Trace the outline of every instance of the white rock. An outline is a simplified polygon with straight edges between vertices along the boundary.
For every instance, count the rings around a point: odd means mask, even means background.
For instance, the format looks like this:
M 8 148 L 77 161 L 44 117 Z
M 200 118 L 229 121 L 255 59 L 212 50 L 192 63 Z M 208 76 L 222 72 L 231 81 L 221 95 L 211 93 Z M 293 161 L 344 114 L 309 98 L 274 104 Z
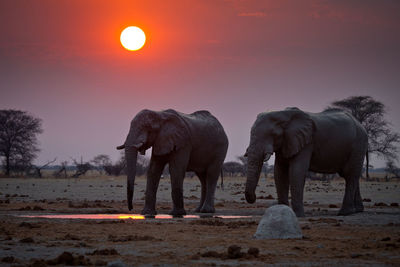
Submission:
M 295 214 L 291 208 L 285 205 L 274 205 L 266 210 L 258 225 L 254 238 L 259 239 L 283 239 L 302 238 L 302 234 L 297 218 Z

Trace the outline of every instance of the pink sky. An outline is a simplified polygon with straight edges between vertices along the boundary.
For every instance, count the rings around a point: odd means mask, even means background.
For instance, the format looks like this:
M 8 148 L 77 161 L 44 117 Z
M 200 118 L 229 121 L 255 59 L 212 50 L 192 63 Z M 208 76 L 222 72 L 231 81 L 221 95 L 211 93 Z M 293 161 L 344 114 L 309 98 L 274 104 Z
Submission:
M 188 113 L 201 109 L 208 109 L 222 122 L 228 135 L 230 143 L 227 160 L 231 160 L 244 153 L 248 143 L 250 128 L 258 113 L 268 110 L 279 110 L 289 106 L 296 106 L 306 111 L 319 112 L 331 102 L 354 95 L 370 95 L 388 106 L 388 117 L 396 130 L 400 131 L 400 48 L 400 3 L 395 1 L 290 1 L 198 0 L 148 1 L 51 0 L 27 1 L 1 0 L 0 5 L 0 107 L 26 110 L 43 119 L 44 134 L 40 135 L 41 149 L 37 164 L 57 157 L 59 161 L 83 157 L 86 161 L 101 153 L 119 157 L 115 147 L 125 140 L 130 121 L 137 112 L 145 108 L 159 110 L 171 108 Z M 119 34 L 125 26 L 137 25 L 146 32 L 148 40 L 144 48 L 137 52 L 128 52 L 119 44 Z

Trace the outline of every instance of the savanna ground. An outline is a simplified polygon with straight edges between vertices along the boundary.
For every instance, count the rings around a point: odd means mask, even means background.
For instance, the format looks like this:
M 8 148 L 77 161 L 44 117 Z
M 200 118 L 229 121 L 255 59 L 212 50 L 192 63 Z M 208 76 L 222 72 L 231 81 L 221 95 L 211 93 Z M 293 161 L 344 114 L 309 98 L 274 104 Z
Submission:
M 250 217 L 235 219 L 207 218 L 186 219 L 180 218 L 135 220 L 131 219 L 101 220 L 26 218 L 18 215 L 66 214 L 107 214 L 128 213 L 126 202 L 126 181 L 124 177 L 95 177 L 74 179 L 32 179 L 26 178 L 16 179 L 0 178 L 0 265 L 9 266 L 85 265 L 144 266 L 259 266 L 272 265 L 285 266 L 392 265 L 400 266 L 400 182 L 361 182 L 361 193 L 364 200 L 365 212 L 349 216 L 336 216 L 344 193 L 344 180 L 340 179 L 329 182 L 306 181 L 305 200 L 306 217 L 299 220 L 304 239 L 286 240 L 254 240 L 252 236 L 265 209 L 276 202 L 276 194 L 273 180 L 262 178 L 257 189 L 258 198 L 256 204 L 247 204 L 243 196 L 245 177 L 225 178 L 225 189 L 218 188 L 216 194 L 216 215 L 246 215 Z M 185 178 L 185 208 L 190 215 L 198 203 L 200 195 L 200 185 L 198 178 Z M 158 214 L 166 214 L 171 208 L 170 185 L 169 179 L 161 179 L 158 193 L 157 208 Z M 134 213 L 139 213 L 143 206 L 144 200 L 145 178 L 136 178 Z

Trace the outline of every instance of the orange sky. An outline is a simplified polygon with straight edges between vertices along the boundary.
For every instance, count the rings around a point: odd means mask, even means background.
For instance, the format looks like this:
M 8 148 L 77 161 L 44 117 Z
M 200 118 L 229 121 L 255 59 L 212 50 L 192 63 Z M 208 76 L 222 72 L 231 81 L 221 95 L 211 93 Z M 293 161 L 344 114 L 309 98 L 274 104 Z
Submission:
M 400 77 L 400 2 L 386 0 L 378 1 L 294 1 L 217 0 L 123 1 L 86 0 L 1 0 L 0 5 L 0 107 L 28 110 L 43 119 L 45 132 L 40 136 L 42 152 L 38 160 L 42 162 L 57 157 L 61 160 L 82 156 L 87 160 L 100 153 L 118 156 L 113 149 L 124 140 L 131 118 L 144 107 L 158 110 L 170 108 L 189 113 L 199 109 L 208 109 L 220 119 L 230 139 L 228 159 L 233 159 L 244 151 L 248 143 L 250 126 L 259 112 L 293 106 L 315 112 L 320 111 L 332 101 L 354 95 L 370 95 L 387 104 L 395 128 L 400 129 L 400 109 L 398 105 Z M 147 43 L 139 52 L 128 52 L 119 44 L 119 33 L 130 24 L 141 27 L 147 35 Z

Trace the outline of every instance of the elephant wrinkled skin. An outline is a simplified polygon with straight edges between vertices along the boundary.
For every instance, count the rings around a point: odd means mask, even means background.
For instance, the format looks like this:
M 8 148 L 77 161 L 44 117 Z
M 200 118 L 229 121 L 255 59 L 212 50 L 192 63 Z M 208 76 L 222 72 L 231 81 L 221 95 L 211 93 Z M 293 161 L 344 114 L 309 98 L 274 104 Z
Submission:
M 183 200 L 183 181 L 186 171 L 194 171 L 200 179 L 201 185 L 201 197 L 200 204 L 196 210 L 198 212 L 210 213 L 215 212 L 214 205 L 214 197 L 218 179 L 226 154 L 228 146 L 228 140 L 223 128 L 217 119 L 207 111 L 198 111 L 191 114 L 186 114 L 171 109 L 163 111 L 142 110 L 132 120 L 129 133 L 124 144 L 116 148 L 125 150 L 127 165 L 127 187 L 128 209 L 132 210 L 133 191 L 136 172 L 137 152 L 144 154 L 147 149 L 152 147 L 152 153 L 149 168 L 147 174 L 147 181 L 145 197 L 145 206 L 141 213 L 147 215 L 156 215 L 156 194 L 161 174 L 166 164 L 168 164 L 171 177 L 173 208 L 170 214 L 175 215 L 186 215 Z
M 248 168 L 245 195 L 247 202 L 254 203 L 256 199 L 255 190 L 258 182 L 261 169 L 264 160 L 268 160 L 271 155 L 275 153 L 274 177 L 279 203 L 288 205 L 288 194 L 290 189 L 292 208 L 299 217 L 304 216 L 303 197 L 305 177 L 308 170 L 323 173 L 337 173 L 346 180 L 345 193 L 339 215 L 346 215 L 363 211 L 363 205 L 359 187 L 359 180 L 362 170 L 363 163 L 368 147 L 368 140 L 366 132 L 362 125 L 349 113 L 337 109 L 333 109 L 318 113 L 307 113 L 295 108 L 288 108 L 282 111 L 268 112 L 259 114 L 251 129 L 250 143 L 246 153 L 248 160 Z

